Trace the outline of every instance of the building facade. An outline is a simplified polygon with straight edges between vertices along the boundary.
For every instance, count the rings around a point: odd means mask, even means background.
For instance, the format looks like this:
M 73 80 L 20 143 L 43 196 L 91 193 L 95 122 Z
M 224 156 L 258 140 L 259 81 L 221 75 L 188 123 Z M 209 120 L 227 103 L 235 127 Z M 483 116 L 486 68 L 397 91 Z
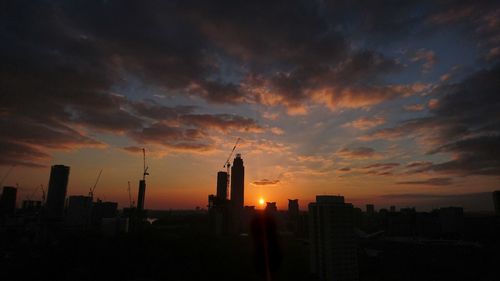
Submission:
M 220 170 L 217 174 L 217 184 L 216 193 L 218 198 L 222 200 L 226 200 L 227 198 L 228 180 L 228 176 L 227 172 L 221 171 Z
M 51 169 L 46 204 L 45 209 L 47 218 L 52 219 L 62 219 L 64 214 L 64 208 L 68 182 L 69 177 L 70 167 L 62 165 L 55 165 L 51 167 Z
M 311 244 L 310 256 L 311 268 L 312 273 L 321 281 L 355 281 L 359 279 L 357 256 L 357 248 L 353 227 L 354 216 L 352 204 L 345 204 L 343 196 L 316 196 L 316 202 L 309 204 L 309 236 Z
M 238 210 L 243 209 L 244 205 L 244 168 L 243 161 L 241 157 L 241 154 L 237 154 L 234 159 L 233 164 L 231 168 L 231 201 L 234 207 Z

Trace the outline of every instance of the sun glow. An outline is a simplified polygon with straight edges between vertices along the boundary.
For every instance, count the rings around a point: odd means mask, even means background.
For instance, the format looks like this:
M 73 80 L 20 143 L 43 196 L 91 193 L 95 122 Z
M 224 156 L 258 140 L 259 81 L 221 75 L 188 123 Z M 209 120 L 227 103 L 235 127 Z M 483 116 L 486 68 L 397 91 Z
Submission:
M 265 200 L 262 198 L 261 197 L 258 201 L 260 206 L 264 206 L 265 204 Z

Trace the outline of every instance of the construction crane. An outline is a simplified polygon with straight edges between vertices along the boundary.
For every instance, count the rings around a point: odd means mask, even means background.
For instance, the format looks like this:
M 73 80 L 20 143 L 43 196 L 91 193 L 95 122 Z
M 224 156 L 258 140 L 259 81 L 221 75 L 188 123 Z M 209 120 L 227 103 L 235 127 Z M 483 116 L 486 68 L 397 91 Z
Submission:
M 45 191 L 42 183 L 40 186 L 40 187 L 42 191 L 42 206 L 44 204 L 45 200 Z
M 36 187 L 31 193 L 26 195 L 26 199 L 28 200 L 32 200 L 32 199 L 36 193 L 38 191 L 39 187 Z
M 12 165 L 7 171 L 0 182 L 0 186 L 3 186 L 3 184 L 7 177 L 8 177 L 12 170 L 15 166 L 16 165 Z
M 102 168 L 101 170 L 100 170 L 94 185 L 93 186 L 90 190 L 89 195 L 91 202 L 93 201 L 94 192 L 97 185 L 101 176 L 101 174 L 103 170 Z
M 231 163 L 230 164 L 230 160 L 238 144 L 241 139 L 241 138 L 238 137 L 235 144 L 232 149 L 223 167 L 227 169 L 227 174 L 229 175 Z
M 145 180 L 146 176 L 150 174 L 147 171 L 149 167 L 146 166 L 145 150 L 146 149 L 142 148 L 143 156 L 143 180 Z

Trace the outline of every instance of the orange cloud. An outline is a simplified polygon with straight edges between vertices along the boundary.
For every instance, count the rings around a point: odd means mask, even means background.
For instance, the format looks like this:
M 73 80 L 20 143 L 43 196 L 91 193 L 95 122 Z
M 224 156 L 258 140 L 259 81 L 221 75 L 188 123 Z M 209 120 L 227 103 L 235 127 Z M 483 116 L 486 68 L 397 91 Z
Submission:
M 343 124 L 342 127 L 350 127 L 362 130 L 366 130 L 383 124 L 385 123 L 385 119 L 381 117 L 374 117 L 370 118 L 366 117 L 362 117 L 356 120 Z

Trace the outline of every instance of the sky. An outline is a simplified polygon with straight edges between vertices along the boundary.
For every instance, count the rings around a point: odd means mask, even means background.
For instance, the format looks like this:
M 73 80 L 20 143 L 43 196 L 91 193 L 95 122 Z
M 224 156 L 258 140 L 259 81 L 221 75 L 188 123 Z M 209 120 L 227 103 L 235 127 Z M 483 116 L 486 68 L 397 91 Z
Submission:
M 86 195 L 102 169 L 102 175 L 94 193 L 99 199 L 119 202 L 120 208 L 129 206 L 128 181 L 133 197 L 137 196 L 138 181 L 142 176 L 142 148 L 145 148 L 150 174 L 147 179 L 146 209 L 188 209 L 206 206 L 208 195 L 215 193 L 217 172 L 221 170 L 237 139 L 242 138 L 235 152 L 242 154 L 245 167 L 245 205 L 257 205 L 260 198 L 277 203 L 279 209 L 286 209 L 289 198 L 297 198 L 302 209 L 319 194 L 342 195 L 357 207 L 373 202 L 377 209 L 393 205 L 428 209 L 448 205 L 460 205 L 471 211 L 492 210 L 491 190 L 500 189 L 500 3 L 496 1 L 394 1 L 316 1 L 312 0 L 262 1 L 6 1 L 0 13 L 0 176 L 6 176 L 3 185 L 19 186 L 18 200 L 41 199 L 40 185 L 47 186 L 51 165 L 63 164 L 71 167 L 68 195 Z

